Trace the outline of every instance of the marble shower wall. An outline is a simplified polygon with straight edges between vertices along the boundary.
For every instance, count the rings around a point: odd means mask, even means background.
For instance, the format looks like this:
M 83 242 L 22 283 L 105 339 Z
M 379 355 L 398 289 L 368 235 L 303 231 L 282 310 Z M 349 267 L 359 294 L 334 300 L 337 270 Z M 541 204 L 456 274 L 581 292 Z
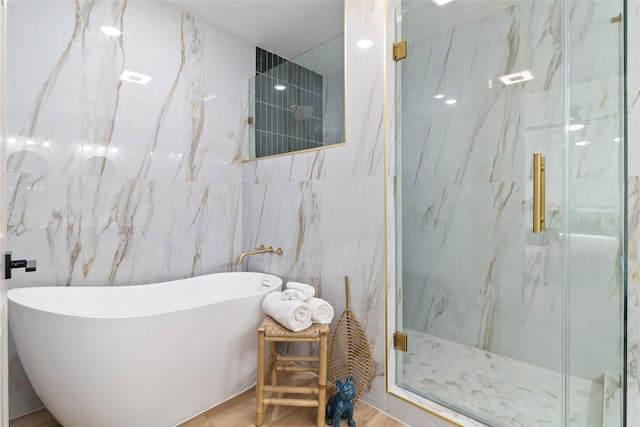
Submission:
M 505 347 L 504 340 L 517 338 L 517 332 L 505 328 L 522 322 L 505 322 L 506 318 L 515 318 L 521 313 L 519 297 L 523 292 L 521 275 L 524 268 L 525 235 L 521 230 L 524 214 L 522 204 L 525 197 L 525 121 L 520 119 L 528 97 L 537 90 L 531 84 L 503 86 L 495 77 L 529 67 L 529 39 L 538 36 L 545 48 L 553 41 L 553 34 L 528 35 L 529 27 L 520 24 L 529 16 L 526 6 L 514 6 L 436 34 L 402 34 L 409 40 L 408 55 L 401 65 L 402 93 L 402 187 L 403 327 L 421 331 L 464 344 L 484 348 Z M 457 99 L 457 104 L 449 105 L 443 101 L 449 98 Z M 473 50 L 484 53 L 470 58 L 468 52 Z M 434 99 L 436 94 L 445 94 L 444 99 Z
M 241 180 L 240 153 L 247 140 L 246 124 L 248 79 L 254 74 L 255 47 L 177 10 L 157 2 L 63 1 L 14 1 L 9 5 L 8 38 L 8 246 L 15 256 L 38 260 L 38 272 L 15 274 L 9 286 L 56 285 L 128 285 L 155 282 L 235 269 L 234 260 L 241 248 Z M 10 392 L 12 417 L 40 406 L 22 370 L 13 345 L 10 349 Z M 117 79 L 124 69 L 153 76 L 146 86 Z M 109 37 L 99 30 L 105 23 L 122 29 L 122 37 Z
M 574 122 L 583 121 L 586 126 L 581 130 L 570 132 L 570 246 L 570 310 L 569 314 L 570 340 L 570 374 L 589 379 L 599 379 L 600 372 L 617 376 L 623 374 L 623 299 L 625 294 L 622 259 L 624 252 L 624 188 L 625 182 L 623 133 L 624 129 L 623 45 L 624 27 L 622 21 L 615 20 L 623 11 L 623 2 L 594 0 L 589 2 L 571 1 L 569 90 L 570 114 Z M 589 145 L 578 145 L 582 141 L 588 141 Z
M 537 1 L 517 3 L 451 29 L 430 34 L 423 24 L 421 35 L 402 35 L 410 40 L 408 58 L 402 62 L 402 118 L 403 278 L 403 326 L 558 371 L 562 368 L 562 233 L 570 229 L 563 226 L 563 123 L 562 3 Z M 583 130 L 571 133 L 572 142 L 591 140 L 588 146 L 571 145 L 571 346 L 577 356 L 572 359 L 571 374 L 592 380 L 606 372 L 618 373 L 621 354 L 619 348 L 621 278 L 618 260 L 622 249 L 622 148 L 612 140 L 621 135 L 621 78 L 616 78 L 620 65 L 621 26 L 610 22 L 621 10 L 621 2 L 593 2 L 571 2 L 570 78 L 572 117 L 587 125 Z M 542 152 L 547 159 L 547 231 L 540 235 L 531 234 L 531 153 Z M 498 76 L 529 69 L 535 78 L 525 83 L 504 86 Z M 458 100 L 454 106 L 443 103 L 449 96 Z M 433 99 L 439 93 L 447 95 L 444 99 Z
M 627 372 L 631 387 L 636 387 L 635 393 L 628 394 L 638 396 L 640 391 L 640 80 L 638 76 L 640 72 L 640 2 L 628 2 L 627 18 L 628 22 L 627 46 L 628 74 L 627 88 L 628 112 L 627 148 L 628 168 L 628 279 L 627 360 Z M 640 425 L 640 414 L 629 412 L 627 416 L 627 426 Z M 640 406 L 640 402 L 629 402 L 628 405 Z

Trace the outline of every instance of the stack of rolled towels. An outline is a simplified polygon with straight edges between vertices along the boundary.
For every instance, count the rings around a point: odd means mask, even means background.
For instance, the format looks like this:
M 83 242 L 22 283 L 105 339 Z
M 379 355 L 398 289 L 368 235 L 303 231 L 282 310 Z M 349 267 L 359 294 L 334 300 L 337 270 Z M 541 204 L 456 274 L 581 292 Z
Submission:
M 326 301 L 314 297 L 315 293 L 315 289 L 311 285 L 297 282 L 287 282 L 286 289 L 282 292 L 273 292 L 268 294 L 263 301 L 263 310 L 270 316 L 286 328 L 295 332 L 301 331 L 310 327 L 312 323 L 329 324 L 333 318 L 334 314 L 332 306 Z

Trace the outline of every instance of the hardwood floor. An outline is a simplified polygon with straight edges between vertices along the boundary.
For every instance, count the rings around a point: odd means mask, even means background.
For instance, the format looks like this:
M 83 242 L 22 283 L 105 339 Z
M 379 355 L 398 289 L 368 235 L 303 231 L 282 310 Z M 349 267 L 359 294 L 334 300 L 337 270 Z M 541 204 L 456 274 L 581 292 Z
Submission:
M 31 413 L 9 421 L 9 427 L 62 427 L 46 409 L 42 409 Z
M 255 387 L 246 392 L 180 425 L 180 427 L 255 427 Z M 263 427 L 316 427 L 316 408 L 309 408 L 266 405 Z M 358 427 L 401 427 L 405 425 L 368 405 L 360 401 L 353 412 Z M 38 411 L 10 421 L 9 427 L 62 427 L 45 408 Z M 311 375 L 303 373 L 296 373 L 286 380 L 287 384 L 303 386 L 312 384 L 314 379 Z M 341 426 L 347 426 L 346 421 L 342 420 Z M 334 393 L 334 389 L 328 391 L 328 396 Z

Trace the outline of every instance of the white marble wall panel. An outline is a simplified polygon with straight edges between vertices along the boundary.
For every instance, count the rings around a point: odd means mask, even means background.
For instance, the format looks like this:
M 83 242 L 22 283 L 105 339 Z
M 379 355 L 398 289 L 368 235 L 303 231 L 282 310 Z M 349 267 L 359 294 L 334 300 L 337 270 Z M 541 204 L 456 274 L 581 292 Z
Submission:
M 384 283 L 382 274 L 384 267 L 384 253 L 381 247 L 383 231 L 383 217 L 374 213 L 383 211 L 383 199 L 380 194 L 372 194 L 371 188 L 382 187 L 382 176 L 371 176 L 249 186 L 243 186 L 243 238 L 244 250 L 263 245 L 283 248 L 284 254 L 280 257 L 272 254 L 251 256 L 244 261 L 244 270 L 257 271 L 267 271 L 288 280 L 300 281 L 312 284 L 316 289 L 316 294 L 330 302 L 336 313 L 335 322 L 345 307 L 345 292 L 344 277 L 348 275 L 350 283 L 350 306 L 367 332 L 375 362 L 374 370 L 377 376 L 384 377 L 384 316 L 374 310 L 384 307 Z
M 635 387 L 627 396 L 627 406 L 631 409 L 626 413 L 628 426 L 640 424 L 640 399 L 638 398 L 640 390 L 638 386 L 640 378 L 640 196 L 640 129 L 640 79 L 630 76 L 637 76 L 640 67 L 640 2 L 628 2 L 627 7 L 628 32 L 627 37 L 627 64 L 628 68 L 627 89 L 628 138 L 627 147 L 628 172 L 627 205 L 628 231 L 628 257 L 627 276 L 628 280 L 627 317 L 627 374 L 630 380 L 629 387 Z
M 73 264 L 72 259 L 79 249 L 80 241 L 79 237 L 81 226 L 79 187 L 79 177 L 73 176 L 26 173 L 8 173 L 8 232 L 7 245 L 14 253 L 14 258 L 36 259 L 38 263 L 38 270 L 30 274 L 15 274 L 8 286 L 15 287 L 41 285 L 64 284 L 68 282 L 69 265 Z
M 239 184 L 238 152 L 247 135 L 243 122 L 247 106 L 247 79 L 252 75 L 246 70 L 253 66 L 253 47 L 186 15 L 177 13 L 171 8 L 160 8 L 154 20 L 144 19 L 148 12 L 146 3 L 128 5 L 122 20 L 123 34 L 121 38 L 109 38 L 96 29 L 106 20 L 94 6 L 89 25 L 94 31 L 87 35 L 89 47 L 83 51 L 84 100 L 83 141 L 94 154 L 98 149 L 113 156 L 113 162 L 107 162 L 104 174 L 125 178 L 143 178 L 159 180 L 213 181 Z M 125 69 L 153 76 L 152 80 L 144 86 L 119 81 L 117 77 Z M 101 3 L 102 9 L 119 7 L 117 3 Z M 102 171 L 89 168 L 85 174 L 94 175 Z M 91 116 L 97 112 L 99 119 L 94 121 Z M 113 122 L 106 121 L 103 117 L 113 117 Z M 245 70 L 238 75 L 238 68 Z
M 629 139 L 627 146 L 628 152 L 627 156 L 628 160 L 628 176 L 633 177 L 640 176 L 640 142 L 635 139 L 635 135 L 640 135 L 640 79 L 627 78 L 627 99 L 628 127 L 627 132 Z M 627 34 L 627 65 L 629 70 L 640 70 L 640 55 L 636 54 L 638 48 L 640 43 L 640 3 L 633 1 L 627 3 L 627 19 L 628 23 Z
M 379 385 L 384 383 L 384 204 L 384 131 L 383 124 L 384 92 L 384 20 L 384 1 L 347 1 L 345 18 L 347 30 L 345 37 L 347 78 L 346 85 L 346 145 L 310 152 L 243 163 L 243 248 L 248 249 L 261 244 L 284 247 L 284 256 L 263 255 L 250 258 L 245 269 L 270 271 L 282 275 L 285 280 L 299 280 L 311 282 L 320 294 L 333 305 L 338 316 L 344 307 L 344 275 L 350 276 L 352 310 L 364 326 L 373 349 L 375 368 L 374 392 L 364 398 L 384 409 L 384 391 Z M 374 42 L 370 49 L 359 49 L 355 43 L 365 37 Z
M 160 2 L 126 2 L 16 1 L 9 6 L 8 53 L 8 129 L 9 231 L 8 246 L 16 256 L 38 259 L 38 270 L 30 275 L 17 273 L 9 286 L 56 285 L 125 285 L 147 283 L 235 269 L 234 259 L 241 248 L 241 147 L 246 144 L 247 82 L 254 72 L 255 47 Z M 11 417 L 35 408 L 33 396 L 12 347 Z M 118 79 L 124 69 L 152 76 L 148 85 L 138 85 Z M 122 37 L 110 37 L 100 31 L 101 24 L 121 28 Z
M 628 289 L 627 342 L 627 374 L 632 382 L 630 387 L 636 387 L 635 393 L 629 394 L 636 398 L 627 402 L 635 408 L 640 408 L 640 399 L 638 399 L 640 389 L 638 381 L 640 377 L 640 176 L 630 176 L 628 182 Z M 640 413 L 636 410 L 627 414 L 627 425 L 634 425 L 640 423 Z M 629 142 L 638 145 L 639 141 L 630 138 Z M 633 108 L 629 114 L 634 113 Z
M 25 227 L 33 231 L 48 225 L 52 216 L 67 215 L 58 221 L 72 223 L 79 229 L 93 227 L 116 242 L 124 231 L 109 228 L 116 224 L 144 231 L 147 226 L 168 232 L 172 228 L 172 241 L 180 240 L 181 228 L 198 228 L 206 233 L 216 223 L 238 230 L 240 182 L 239 150 L 247 135 L 245 126 L 247 77 L 252 74 L 253 46 L 168 7 L 137 2 L 130 4 L 111 2 L 84 3 L 56 2 L 57 8 L 47 9 L 51 3 L 17 2 L 12 9 L 13 25 L 9 33 L 11 45 L 9 75 L 10 103 L 17 105 L 8 121 L 18 135 L 37 114 L 40 123 L 63 124 L 77 132 L 72 135 L 56 133 L 56 128 L 45 128 L 37 138 L 32 133 L 34 144 L 19 140 L 14 144 L 27 147 L 46 140 L 52 142 L 47 146 L 40 145 L 21 158 L 34 161 L 13 163 L 15 187 L 9 192 L 16 205 L 11 214 L 16 238 Z M 118 80 L 120 70 L 144 63 L 147 68 L 138 70 L 154 76 L 146 87 Z M 205 263 L 207 269 L 228 268 L 233 237 L 226 236 L 222 251 Z M 56 138 L 73 149 L 73 157 L 83 162 L 64 161 L 66 169 L 54 166 L 59 156 Z M 48 63 L 22 68 L 19 61 L 36 56 L 41 50 L 46 53 L 57 52 Z M 98 30 L 101 23 L 115 23 L 124 30 L 121 38 L 106 36 Z M 51 31 L 56 37 L 41 36 L 67 21 L 73 26 L 69 33 Z M 60 116 L 58 105 L 75 105 L 77 110 L 75 116 Z M 177 253 L 194 255 L 185 246 L 173 248 Z M 82 32 L 84 45 L 76 44 L 74 36 Z M 46 102 L 37 103 L 40 92 L 45 92 Z M 70 179 L 75 175 L 89 175 L 97 178 Z M 85 264 L 83 276 L 87 276 L 92 268 Z M 23 68 L 40 72 L 25 75 Z M 196 233 L 182 242 L 194 242 Z M 28 16 L 31 24 L 19 23 Z M 44 158 L 45 167 L 40 167 L 39 158 Z M 155 248 L 154 238 L 145 238 Z M 198 223 L 196 213 L 203 219 Z
M 13 2 L 9 8 L 7 53 L 8 57 L 7 88 L 7 162 L 9 171 L 36 171 L 48 173 L 75 175 L 80 174 L 81 90 L 80 70 L 81 66 L 82 25 L 78 16 L 81 12 L 81 6 L 72 2 L 25 2 Z
M 154 283 L 172 278 L 197 276 L 212 271 L 228 271 L 233 268 L 233 259 L 239 245 L 240 227 L 238 220 L 240 185 L 197 183 L 82 178 L 83 209 L 81 237 L 82 247 L 76 264 L 70 274 L 70 282 L 101 285 Z M 167 210 L 176 200 L 181 200 L 180 204 Z

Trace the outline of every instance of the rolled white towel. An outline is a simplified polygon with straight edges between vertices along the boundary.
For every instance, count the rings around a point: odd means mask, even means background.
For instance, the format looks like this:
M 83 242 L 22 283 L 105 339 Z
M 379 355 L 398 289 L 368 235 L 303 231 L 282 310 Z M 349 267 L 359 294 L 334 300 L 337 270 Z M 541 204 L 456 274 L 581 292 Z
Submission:
M 328 324 L 331 322 L 334 316 L 334 311 L 332 306 L 326 301 L 322 299 L 314 297 L 305 302 L 310 306 L 312 315 L 312 323 Z
M 281 292 L 271 292 L 263 299 L 263 310 L 284 327 L 295 332 L 298 332 L 308 328 L 312 325 L 311 315 L 312 315 L 309 305 L 301 301 L 293 300 L 283 300 Z
M 295 293 L 295 299 L 302 301 L 306 301 L 315 296 L 315 289 L 311 285 L 298 282 L 287 282 L 286 286 L 288 290 L 292 290 L 299 291 Z
M 282 299 L 285 300 L 295 300 L 305 302 L 308 300 L 301 290 L 294 289 L 285 289 L 282 293 Z

